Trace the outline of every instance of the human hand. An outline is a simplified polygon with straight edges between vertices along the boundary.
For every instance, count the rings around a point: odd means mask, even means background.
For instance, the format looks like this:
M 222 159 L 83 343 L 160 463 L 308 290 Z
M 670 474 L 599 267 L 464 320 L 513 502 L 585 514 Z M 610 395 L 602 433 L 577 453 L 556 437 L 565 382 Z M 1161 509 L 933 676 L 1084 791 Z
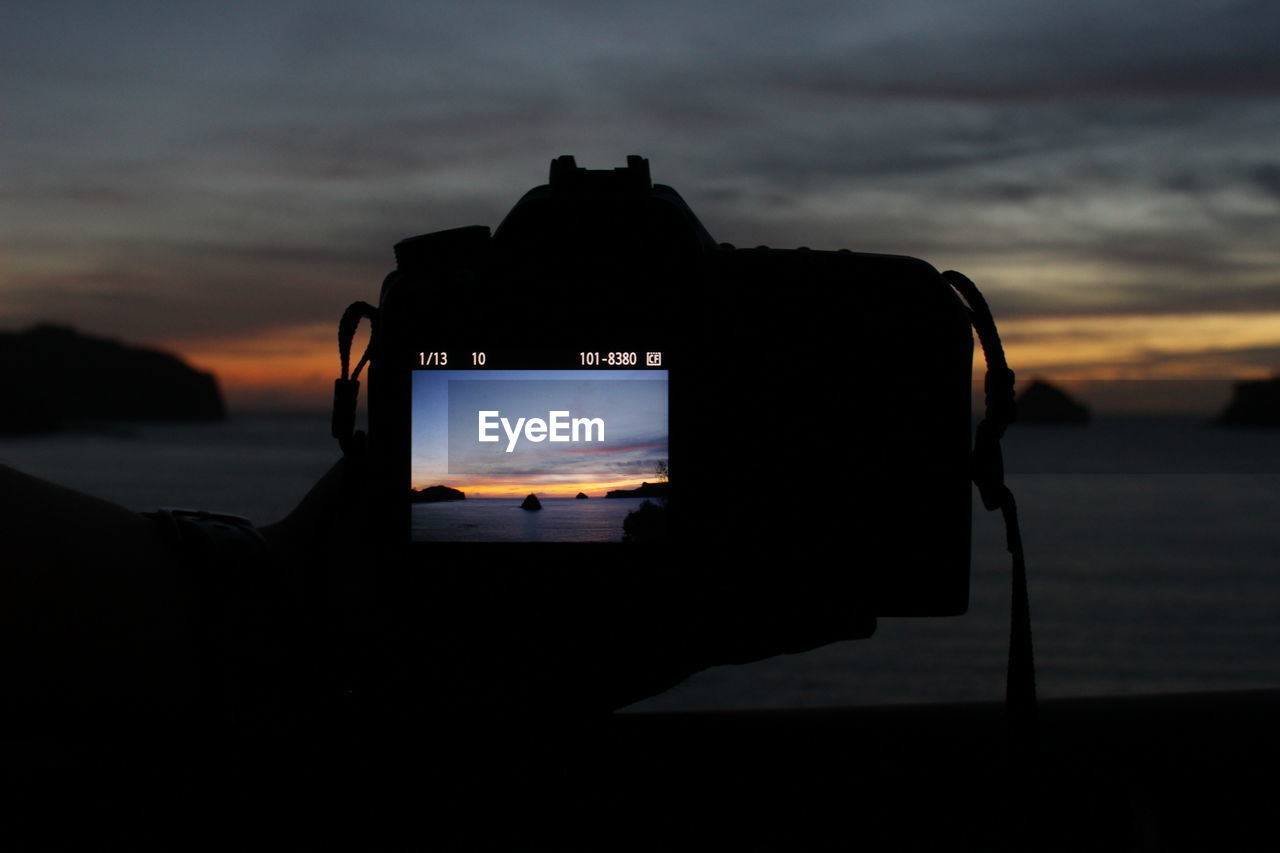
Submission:
M 468 715 L 511 711 L 567 713 L 611 710 L 657 694 L 712 665 L 743 663 L 872 634 L 876 619 L 860 611 L 851 585 L 835 578 L 830 555 L 793 548 L 786 563 L 740 564 L 720 546 L 698 545 L 645 562 L 645 570 L 572 571 L 537 563 L 538 548 L 522 551 L 518 566 L 490 562 L 456 565 L 459 548 L 417 549 L 411 556 L 383 541 L 365 456 L 340 459 L 286 520 L 262 532 L 299 574 L 320 578 L 329 619 L 349 657 L 346 679 L 386 713 L 412 715 L 426 708 Z

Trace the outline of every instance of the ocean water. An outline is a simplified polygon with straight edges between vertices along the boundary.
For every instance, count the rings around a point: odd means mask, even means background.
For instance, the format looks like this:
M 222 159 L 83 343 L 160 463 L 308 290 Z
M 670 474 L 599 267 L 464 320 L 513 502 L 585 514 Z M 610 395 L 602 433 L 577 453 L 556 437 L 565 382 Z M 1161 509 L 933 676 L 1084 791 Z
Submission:
M 411 508 L 411 535 L 414 541 L 569 542 L 618 542 L 622 538 L 624 517 L 644 502 L 642 498 L 597 498 L 583 499 L 571 498 L 540 498 L 541 510 L 531 511 L 521 509 L 522 499 L 475 499 L 417 504 Z
M 236 417 L 219 423 L 174 424 L 150 423 L 115 425 L 23 438 L 0 438 L 0 463 L 141 511 L 164 507 L 194 508 L 243 515 L 262 525 L 282 519 L 342 454 L 331 436 L 327 415 L 287 414 Z
M 1054 697 L 1280 686 L 1280 431 L 1222 430 L 1189 418 L 1101 419 L 1086 427 L 1013 427 L 1004 454 L 1023 520 L 1040 694 Z M 1000 699 L 1002 695 L 1008 635 L 1009 567 L 999 516 L 985 513 L 975 501 L 971 608 L 966 616 L 941 619 L 881 619 L 875 636 L 747 665 L 712 668 L 664 695 L 633 706 L 637 710 L 753 708 Z M 265 523 L 282 517 L 339 456 L 323 416 L 258 416 L 205 425 L 150 425 L 0 441 L 0 462 L 142 511 L 159 506 L 185 506 L 234 512 Z M 598 510 L 632 501 L 577 501 Z M 847 555 L 831 553 L 833 569 L 849 563 Z

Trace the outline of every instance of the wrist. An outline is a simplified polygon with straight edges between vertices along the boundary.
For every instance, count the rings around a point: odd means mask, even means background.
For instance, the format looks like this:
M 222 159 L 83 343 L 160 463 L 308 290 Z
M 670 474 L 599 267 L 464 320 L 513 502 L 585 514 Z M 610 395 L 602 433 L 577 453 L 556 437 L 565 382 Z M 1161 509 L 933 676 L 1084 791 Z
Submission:
M 194 642 L 202 674 L 202 704 L 213 717 L 234 727 L 258 726 L 283 704 L 282 687 L 286 678 L 296 598 L 290 579 L 266 538 L 246 519 L 236 516 L 180 509 L 164 509 L 147 514 L 176 546 L 189 573 L 194 599 Z

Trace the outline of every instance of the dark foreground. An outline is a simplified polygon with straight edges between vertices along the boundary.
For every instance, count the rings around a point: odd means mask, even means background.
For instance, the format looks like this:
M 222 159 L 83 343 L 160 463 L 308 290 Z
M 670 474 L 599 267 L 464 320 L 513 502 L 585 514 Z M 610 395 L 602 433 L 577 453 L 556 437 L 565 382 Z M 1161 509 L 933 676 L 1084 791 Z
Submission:
M 510 720 L 391 736 L 370 725 L 357 740 L 331 730 L 294 743 L 281 738 L 205 748 L 166 743 L 151 754 L 6 740 L 6 837 L 29 847 L 191 848 L 261 846 L 373 849 L 793 850 L 848 849 L 1231 849 L 1269 847 L 1274 836 L 1275 765 L 1280 753 L 1280 690 L 1246 692 L 1048 701 L 1041 705 L 1042 753 L 1031 778 L 1011 773 L 1002 759 L 1003 709 L 997 704 L 932 705 L 799 711 L 614 715 L 602 720 L 544 723 Z

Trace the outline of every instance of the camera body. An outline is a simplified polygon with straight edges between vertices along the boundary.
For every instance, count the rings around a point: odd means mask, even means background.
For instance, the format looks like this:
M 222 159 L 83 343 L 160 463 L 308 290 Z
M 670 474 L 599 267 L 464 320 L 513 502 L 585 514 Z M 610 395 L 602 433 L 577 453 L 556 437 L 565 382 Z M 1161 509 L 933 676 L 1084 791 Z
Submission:
M 864 612 L 878 616 L 956 615 L 967 609 L 970 541 L 970 404 L 972 339 L 967 309 L 932 266 L 915 258 L 841 251 L 742 249 L 716 243 L 674 189 L 650 182 L 648 161 L 630 156 L 626 168 L 592 171 L 562 156 L 552 162 L 550 182 L 528 191 L 493 233 L 479 225 L 413 237 L 396 245 L 397 268 L 384 281 L 370 367 L 369 438 L 388 540 L 408 550 L 413 565 L 512 566 L 556 572 L 703 573 L 724 584 L 746 575 L 856 599 Z

